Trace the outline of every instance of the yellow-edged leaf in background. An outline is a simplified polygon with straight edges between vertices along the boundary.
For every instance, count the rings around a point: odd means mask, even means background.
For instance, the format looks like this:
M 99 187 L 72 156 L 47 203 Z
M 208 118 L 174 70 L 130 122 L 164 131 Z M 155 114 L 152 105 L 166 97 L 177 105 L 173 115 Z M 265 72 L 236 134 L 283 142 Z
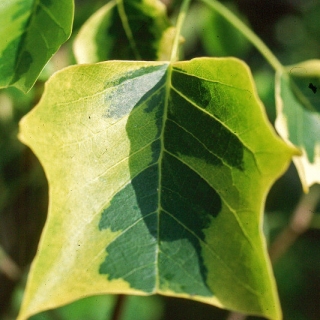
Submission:
M 276 127 L 278 132 L 283 138 L 297 147 L 302 151 L 302 156 L 295 156 L 293 160 L 301 180 L 304 191 L 308 191 L 309 187 L 316 183 L 320 183 L 320 87 L 320 60 L 310 60 L 287 68 L 288 73 L 282 73 L 278 72 L 276 76 L 276 98 L 277 112 Z
M 171 26 L 166 14 L 166 10 L 164 4 L 158 0 L 127 0 L 115 1 L 109 2 L 92 15 L 79 31 L 74 43 L 74 53 L 78 63 L 92 63 L 115 59 L 126 60 L 169 60 L 172 49 L 173 38 L 175 34 L 175 28 Z

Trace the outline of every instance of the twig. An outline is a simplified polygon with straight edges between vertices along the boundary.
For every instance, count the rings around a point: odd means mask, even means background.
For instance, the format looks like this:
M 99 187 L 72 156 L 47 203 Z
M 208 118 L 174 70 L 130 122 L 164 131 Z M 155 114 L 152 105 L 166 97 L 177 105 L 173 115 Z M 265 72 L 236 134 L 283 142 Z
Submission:
M 64 320 L 63 316 L 61 315 L 60 314 L 57 309 L 50 309 L 52 310 L 48 310 L 46 313 L 51 320 Z
M 288 226 L 279 234 L 272 244 L 269 249 L 269 255 L 273 265 L 303 233 L 308 230 L 313 217 L 315 208 L 320 200 L 320 185 L 315 185 L 310 188 L 309 193 L 302 196 L 293 214 Z
M 113 314 L 111 318 L 113 320 L 120 320 L 123 312 L 124 303 L 126 298 L 126 296 L 122 294 L 119 294 L 117 297 L 117 299 L 114 307 Z
M 4 250 L 0 247 L 0 271 L 2 271 L 7 277 L 8 278 L 14 281 L 18 281 L 20 278 L 22 273 L 19 267 L 11 258 L 11 257 L 6 254 Z
M 229 314 L 226 320 L 244 320 L 247 316 L 243 314 L 236 312 L 233 312 L 229 313 Z
M 181 38 L 181 30 L 186 17 L 187 12 L 190 4 L 190 0 L 183 0 L 177 20 L 176 26 L 176 33 L 174 38 L 173 45 L 171 53 L 171 62 L 174 62 L 179 60 L 179 46 Z

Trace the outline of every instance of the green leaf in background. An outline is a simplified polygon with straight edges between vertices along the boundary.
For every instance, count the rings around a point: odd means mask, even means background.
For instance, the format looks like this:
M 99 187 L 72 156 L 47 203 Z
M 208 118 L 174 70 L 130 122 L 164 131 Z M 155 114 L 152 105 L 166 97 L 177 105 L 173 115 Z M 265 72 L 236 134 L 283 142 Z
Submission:
M 62 0 L 58 1 L 50 0 L 2 0 L 0 4 L 0 88 L 7 87 L 13 85 L 26 92 L 32 87 L 45 65 L 51 57 L 68 38 L 71 32 L 73 17 L 73 0 Z
M 166 15 L 165 6 L 160 1 L 148 0 L 122 0 L 118 1 L 111 1 L 96 12 L 82 27 L 74 43 L 74 53 L 78 63 L 93 63 L 111 59 L 130 60 L 168 60 L 170 56 L 175 29 L 170 24 Z
M 221 307 L 264 316 L 271 319 L 281 319 L 278 299 L 262 233 L 262 213 L 265 197 L 272 183 L 287 167 L 294 150 L 277 137 L 268 122 L 256 93 L 251 75 L 246 65 L 237 59 L 202 58 L 178 63 L 113 61 L 90 65 L 73 66 L 55 74 L 46 85 L 45 92 L 38 106 L 21 121 L 20 139 L 31 147 L 44 166 L 50 186 L 49 214 L 38 252 L 31 269 L 19 320 L 46 309 L 54 308 L 85 296 L 106 293 L 120 293 L 146 295 L 158 293 L 197 300 Z
M 298 171 L 304 190 L 307 191 L 309 187 L 315 183 L 320 183 L 320 116 L 319 112 L 320 108 L 320 60 L 310 60 L 288 68 L 288 74 L 278 72 L 276 79 L 276 98 L 277 112 L 276 127 L 280 135 L 285 139 L 302 150 L 302 156 L 294 156 L 293 160 Z

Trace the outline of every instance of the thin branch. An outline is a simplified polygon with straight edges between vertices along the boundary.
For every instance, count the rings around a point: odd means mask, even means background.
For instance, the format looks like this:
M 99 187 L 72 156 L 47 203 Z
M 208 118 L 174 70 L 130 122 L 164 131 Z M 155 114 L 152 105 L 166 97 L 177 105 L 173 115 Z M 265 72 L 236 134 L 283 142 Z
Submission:
M 303 233 L 309 229 L 314 213 L 315 208 L 320 200 L 320 185 L 315 185 L 310 188 L 309 193 L 303 195 L 296 208 L 292 216 L 288 226 L 280 233 L 272 244 L 269 249 L 269 255 L 272 263 L 274 264 Z
M 244 320 L 247 316 L 243 314 L 236 312 L 231 312 L 226 319 L 227 320 Z
M 113 314 L 111 318 L 111 320 L 120 320 L 123 313 L 124 303 L 125 303 L 126 295 L 120 294 L 117 297 L 117 299 L 114 307 Z
M 7 277 L 8 278 L 14 281 L 18 281 L 20 278 L 22 274 L 22 272 L 19 267 L 15 262 L 10 256 L 6 254 L 6 252 L 0 246 L 0 271 L 4 273 Z
M 181 6 L 176 25 L 176 32 L 173 44 L 173 46 L 171 54 L 171 62 L 174 62 L 179 60 L 179 48 L 181 32 L 182 27 L 185 20 L 186 15 L 189 7 L 190 1 L 191 0 L 184 0 Z
M 63 316 L 61 315 L 60 314 L 57 309 L 50 309 L 52 310 L 47 310 L 47 312 L 46 313 L 51 320 L 64 320 Z

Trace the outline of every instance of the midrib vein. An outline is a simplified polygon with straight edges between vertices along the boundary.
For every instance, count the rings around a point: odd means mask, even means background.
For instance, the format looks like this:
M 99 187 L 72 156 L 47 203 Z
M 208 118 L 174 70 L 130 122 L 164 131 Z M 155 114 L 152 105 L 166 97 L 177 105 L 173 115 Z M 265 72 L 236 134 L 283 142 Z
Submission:
M 118 0 L 117 2 L 117 6 L 120 18 L 123 24 L 123 27 L 127 36 L 129 42 L 131 46 L 133 51 L 136 58 L 136 60 L 142 60 L 133 35 L 125 9 L 124 5 L 123 0 Z
M 167 77 L 165 85 L 166 88 L 164 100 L 165 99 L 163 114 L 163 118 L 161 131 L 160 136 L 160 154 L 158 164 L 158 170 L 159 174 L 158 183 L 158 205 L 157 228 L 157 242 L 156 265 L 157 270 L 156 279 L 156 288 L 159 289 L 159 269 L 158 262 L 159 264 L 160 242 L 160 215 L 161 207 L 162 185 L 162 166 L 163 156 L 165 151 L 164 140 L 164 134 L 165 126 L 167 119 L 168 110 L 169 98 L 171 87 L 171 81 L 172 67 L 170 63 L 168 66 Z

